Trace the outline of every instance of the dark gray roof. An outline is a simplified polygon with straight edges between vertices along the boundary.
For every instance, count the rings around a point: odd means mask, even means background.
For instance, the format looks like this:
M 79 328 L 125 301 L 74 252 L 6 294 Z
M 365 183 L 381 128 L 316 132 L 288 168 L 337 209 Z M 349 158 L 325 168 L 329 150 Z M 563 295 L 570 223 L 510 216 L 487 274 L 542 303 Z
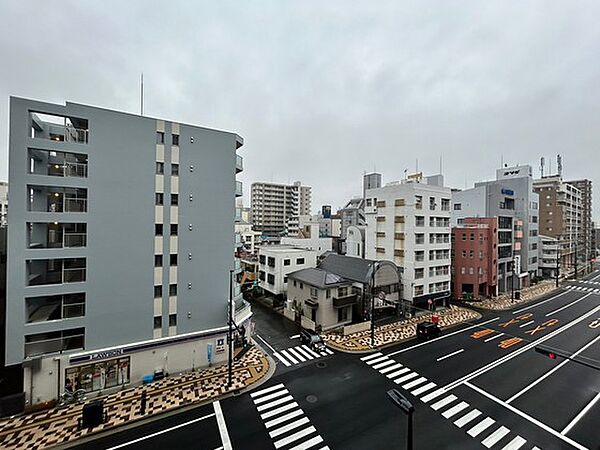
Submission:
M 354 257 L 350 257 L 332 253 L 327 255 L 321 262 L 319 267 L 324 270 L 341 276 L 350 280 L 363 283 L 371 281 L 367 278 L 369 278 L 372 265 L 375 261 Z
M 338 285 L 340 284 L 351 283 L 351 281 L 333 273 L 328 272 L 325 270 L 317 268 L 308 268 L 306 269 L 302 269 L 288 274 L 288 278 L 292 278 L 316 287 L 325 288 Z

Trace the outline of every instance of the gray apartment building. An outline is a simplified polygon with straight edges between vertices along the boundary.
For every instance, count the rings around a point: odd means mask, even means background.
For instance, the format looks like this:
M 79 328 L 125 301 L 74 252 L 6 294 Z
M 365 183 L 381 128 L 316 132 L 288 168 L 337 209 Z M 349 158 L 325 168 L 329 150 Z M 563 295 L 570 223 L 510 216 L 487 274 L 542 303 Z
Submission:
M 175 373 L 226 360 L 228 297 L 234 295 L 236 323 L 249 321 L 252 311 L 242 298 L 237 284 L 230 293 L 230 278 L 240 265 L 234 262 L 234 232 L 235 198 L 243 193 L 235 174 L 242 170 L 242 161 L 235 151 L 243 145 L 242 137 L 232 133 L 67 102 L 61 105 L 10 97 L 9 175 L 10 203 L 8 246 L 6 365 L 23 364 L 26 400 L 29 405 L 59 397 L 67 380 L 93 394 L 140 382 L 143 377 L 156 372 Z
M 251 204 L 253 229 L 269 236 L 283 235 L 287 233 L 291 235 L 297 234 L 299 225 L 299 216 L 310 215 L 311 207 L 311 187 L 302 185 L 298 180 L 291 185 L 275 183 L 256 182 L 251 185 Z

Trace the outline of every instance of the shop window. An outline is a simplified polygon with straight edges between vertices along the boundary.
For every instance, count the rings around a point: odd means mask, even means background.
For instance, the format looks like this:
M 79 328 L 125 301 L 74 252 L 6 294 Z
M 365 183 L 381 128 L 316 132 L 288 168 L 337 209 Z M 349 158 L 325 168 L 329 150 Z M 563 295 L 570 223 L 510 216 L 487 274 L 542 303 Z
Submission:
M 65 369 L 65 390 L 72 390 L 83 389 L 88 392 L 97 391 L 124 385 L 130 382 L 130 357 L 125 357 L 74 367 Z

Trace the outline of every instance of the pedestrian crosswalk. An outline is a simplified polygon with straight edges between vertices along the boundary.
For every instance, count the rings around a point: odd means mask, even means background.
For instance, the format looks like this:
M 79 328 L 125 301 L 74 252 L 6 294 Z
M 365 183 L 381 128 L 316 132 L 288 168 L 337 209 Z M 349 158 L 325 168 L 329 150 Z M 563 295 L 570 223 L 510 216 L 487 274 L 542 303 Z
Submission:
M 305 362 L 334 354 L 333 350 L 327 349 L 320 351 L 312 350 L 308 345 L 301 345 L 283 350 L 273 351 L 274 356 L 287 367 Z
M 586 292 L 590 292 L 596 294 L 600 294 L 600 288 L 596 288 L 592 287 L 577 285 L 570 285 L 566 286 L 566 289 L 576 291 Z
M 441 414 L 443 418 L 453 421 L 454 425 L 461 429 L 464 429 L 469 436 L 479 440 L 484 447 L 505 450 L 517 450 L 521 448 L 527 443 L 526 439 L 514 433 L 504 425 L 497 424 L 495 419 L 485 415 L 479 410 L 474 408 L 468 403 L 459 399 L 456 395 L 450 393 L 425 377 L 380 352 L 360 358 L 363 362 L 406 390 L 433 409 Z
M 253 392 L 250 396 L 257 409 L 276 450 L 285 447 L 288 450 L 305 450 L 312 449 L 329 450 L 329 446 L 323 446 L 323 439 L 295 400 L 283 384 L 278 384 Z
M 582 283 L 584 283 L 599 286 L 600 286 L 600 281 L 584 280 L 579 281 Z

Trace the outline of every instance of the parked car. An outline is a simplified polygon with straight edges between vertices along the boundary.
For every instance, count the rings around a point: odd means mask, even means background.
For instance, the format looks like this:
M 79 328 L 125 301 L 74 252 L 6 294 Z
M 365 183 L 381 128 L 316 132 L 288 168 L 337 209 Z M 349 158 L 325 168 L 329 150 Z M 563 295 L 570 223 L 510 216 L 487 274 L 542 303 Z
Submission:
M 417 330 L 416 334 L 418 339 L 426 340 L 437 337 L 441 335 L 441 330 L 437 323 L 430 322 L 422 322 L 417 325 Z
M 315 350 L 320 351 L 324 351 L 326 347 L 321 337 L 314 331 L 306 329 L 303 329 L 300 333 L 300 339 L 302 343 L 307 345 Z

